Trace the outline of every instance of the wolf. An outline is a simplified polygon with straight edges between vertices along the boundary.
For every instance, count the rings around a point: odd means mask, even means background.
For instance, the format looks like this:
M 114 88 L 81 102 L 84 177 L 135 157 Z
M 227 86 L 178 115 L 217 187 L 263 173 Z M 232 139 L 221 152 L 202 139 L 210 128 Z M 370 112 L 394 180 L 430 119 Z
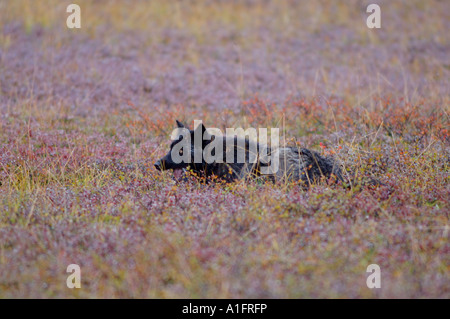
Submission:
M 214 180 L 218 180 L 226 182 L 252 178 L 264 178 L 274 182 L 290 181 L 300 183 L 307 188 L 313 184 L 323 180 L 328 181 L 345 183 L 340 166 L 334 159 L 325 157 L 314 151 L 305 148 L 289 147 L 279 147 L 275 149 L 252 140 L 247 137 L 229 136 L 211 136 L 202 122 L 195 130 L 190 130 L 177 119 L 177 127 L 184 130 L 186 136 L 180 135 L 171 143 L 169 152 L 165 156 L 153 164 L 158 171 L 173 170 L 175 180 L 179 181 L 183 179 L 184 174 L 188 171 L 208 182 Z M 217 154 L 214 161 L 207 161 L 203 155 L 201 160 L 195 160 L 195 153 L 199 151 L 203 153 L 214 140 L 215 145 L 220 144 L 227 151 Z M 274 164 L 273 155 L 277 155 L 277 167 L 268 173 L 262 174 L 263 170 Z M 200 143 L 194 143 L 196 133 L 203 137 Z M 173 158 L 185 155 L 181 162 Z M 188 143 L 184 149 L 179 146 L 184 142 L 186 145 L 186 139 Z M 260 154 L 264 149 L 266 156 Z M 239 154 L 244 154 L 241 159 Z M 184 154 L 186 150 L 189 154 Z M 256 150 L 256 154 L 252 153 Z

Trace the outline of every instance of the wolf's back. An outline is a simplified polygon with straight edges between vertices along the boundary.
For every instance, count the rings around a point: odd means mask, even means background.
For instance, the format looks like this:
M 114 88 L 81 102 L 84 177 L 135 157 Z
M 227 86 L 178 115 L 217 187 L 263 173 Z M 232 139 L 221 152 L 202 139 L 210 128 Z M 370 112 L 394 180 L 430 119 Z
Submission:
M 318 153 L 304 148 L 288 147 L 279 149 L 279 169 L 273 176 L 276 181 L 303 181 L 307 185 L 318 182 L 323 177 L 328 179 L 334 176 L 337 179 L 343 181 L 341 170 L 338 164 L 334 160 L 322 156 Z

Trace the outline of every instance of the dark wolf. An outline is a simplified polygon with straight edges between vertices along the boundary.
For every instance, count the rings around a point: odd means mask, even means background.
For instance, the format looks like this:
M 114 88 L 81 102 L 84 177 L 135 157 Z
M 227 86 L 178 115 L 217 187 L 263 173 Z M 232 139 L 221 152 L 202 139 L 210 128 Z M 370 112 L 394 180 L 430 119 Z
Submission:
M 314 151 L 305 148 L 289 147 L 281 147 L 275 150 L 266 145 L 262 145 L 247 138 L 242 138 L 235 136 L 211 136 L 201 142 L 201 152 L 205 149 L 212 140 L 219 139 L 218 143 L 223 143 L 223 148 L 227 151 L 220 155 L 223 161 L 207 162 L 202 158 L 201 162 L 194 163 L 195 146 L 193 141 L 196 130 L 202 137 L 208 134 L 205 127 L 202 123 L 194 130 L 189 130 L 191 144 L 189 146 L 191 155 L 190 160 L 177 163 L 173 160 L 174 150 L 183 139 L 181 135 L 172 142 L 168 153 L 154 164 L 157 170 L 173 170 L 175 179 L 180 180 L 183 176 L 184 172 L 189 171 L 207 181 L 214 180 L 219 180 L 227 182 L 249 178 L 266 178 L 274 182 L 285 181 L 299 182 L 307 187 L 322 180 L 335 182 L 340 181 L 344 183 L 340 166 L 331 158 L 327 158 Z M 261 175 L 262 168 L 270 166 L 270 155 L 277 150 L 279 154 L 279 167 L 276 173 Z M 254 161 L 250 163 L 251 151 L 256 149 L 258 155 L 261 149 L 267 150 L 268 155 L 265 161 L 259 154 Z M 240 163 L 237 155 L 244 147 L 245 161 Z M 181 122 L 177 121 L 178 128 L 187 129 Z M 233 152 L 231 161 L 227 158 L 225 153 Z M 225 148 L 228 143 L 232 148 Z

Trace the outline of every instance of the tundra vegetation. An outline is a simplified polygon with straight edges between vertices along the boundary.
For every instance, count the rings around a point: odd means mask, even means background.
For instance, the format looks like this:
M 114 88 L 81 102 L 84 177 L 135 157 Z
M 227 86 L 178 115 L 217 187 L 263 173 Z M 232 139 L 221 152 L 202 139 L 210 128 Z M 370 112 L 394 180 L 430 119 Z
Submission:
M 382 11 L 382 28 L 369 30 L 366 25 L 368 1 L 95 1 L 79 0 L 82 21 L 80 30 L 66 28 L 66 7 L 73 1 L 0 1 L 0 298 L 38 297 L 251 298 L 300 298 L 304 297 L 353 298 L 449 298 L 449 216 L 450 208 L 449 157 L 450 1 L 377 1 Z M 152 164 L 167 152 L 176 118 L 190 125 L 197 118 L 212 127 L 279 127 L 283 135 L 279 143 L 311 149 L 338 159 L 346 171 L 354 172 L 357 178 L 377 178 L 384 186 L 344 188 L 320 183 L 304 190 L 295 183 L 263 183 L 256 181 L 236 181 L 230 184 L 189 182 L 174 183 L 171 172 L 158 172 Z M 381 270 L 381 289 L 368 289 L 366 267 L 377 263 Z M 68 289 L 66 285 L 68 264 L 81 266 L 81 288 Z

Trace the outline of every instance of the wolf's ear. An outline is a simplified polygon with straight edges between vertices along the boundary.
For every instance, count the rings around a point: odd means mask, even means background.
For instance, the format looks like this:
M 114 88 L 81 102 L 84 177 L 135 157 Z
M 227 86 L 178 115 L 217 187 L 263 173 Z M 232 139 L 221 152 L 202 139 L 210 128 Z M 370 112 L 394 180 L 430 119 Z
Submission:
M 180 121 L 176 120 L 177 126 L 179 128 L 184 128 L 185 127 Z
M 206 128 L 202 122 L 201 124 L 196 127 L 195 130 L 195 131 L 200 130 L 202 138 L 206 130 Z

